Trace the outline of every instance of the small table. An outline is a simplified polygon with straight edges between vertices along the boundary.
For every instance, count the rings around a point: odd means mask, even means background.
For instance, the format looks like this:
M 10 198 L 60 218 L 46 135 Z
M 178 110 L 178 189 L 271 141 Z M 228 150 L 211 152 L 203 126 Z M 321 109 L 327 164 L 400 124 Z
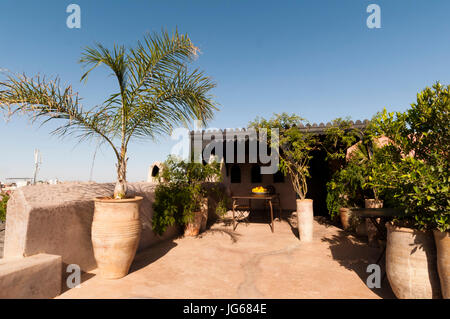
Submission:
M 385 230 L 381 225 L 386 222 L 387 219 L 390 219 L 400 215 L 400 212 L 394 209 L 384 208 L 355 208 L 351 210 L 355 217 L 356 216 L 364 218 L 369 218 L 372 223 L 377 229 L 378 234 L 381 239 L 386 240 L 387 236 Z M 377 221 L 378 217 L 380 220 L 380 222 Z
M 249 209 L 251 209 L 251 200 L 264 200 L 268 202 L 269 203 L 270 211 L 270 224 L 272 233 L 274 232 L 273 211 L 273 200 L 276 199 L 278 203 L 280 212 L 281 215 L 281 205 L 280 201 L 279 194 L 248 194 L 250 195 L 246 195 L 232 196 L 232 200 L 233 222 L 233 230 L 235 230 L 237 226 L 235 218 L 235 207 L 237 207 L 236 202 L 237 200 L 242 199 L 248 199 L 249 201 Z

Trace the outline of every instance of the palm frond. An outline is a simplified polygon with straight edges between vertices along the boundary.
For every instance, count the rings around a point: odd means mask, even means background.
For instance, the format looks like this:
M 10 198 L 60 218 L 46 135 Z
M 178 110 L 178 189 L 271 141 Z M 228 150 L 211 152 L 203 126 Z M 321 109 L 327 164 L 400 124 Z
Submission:
M 86 139 L 95 135 L 99 135 L 113 144 L 109 136 L 111 125 L 111 113 L 108 107 L 102 107 L 96 108 L 86 111 L 82 108 L 78 94 L 73 92 L 72 86 L 61 87 L 60 79 L 47 80 L 38 76 L 31 78 L 24 75 L 13 76 L 9 75 L 6 81 L 0 83 L 0 107 L 7 112 L 7 116 L 10 117 L 18 113 L 23 113 L 29 115 L 33 122 L 41 120 L 43 125 L 53 119 L 66 120 L 65 124 L 55 129 L 52 133 L 62 136 L 78 133 L 77 138 Z

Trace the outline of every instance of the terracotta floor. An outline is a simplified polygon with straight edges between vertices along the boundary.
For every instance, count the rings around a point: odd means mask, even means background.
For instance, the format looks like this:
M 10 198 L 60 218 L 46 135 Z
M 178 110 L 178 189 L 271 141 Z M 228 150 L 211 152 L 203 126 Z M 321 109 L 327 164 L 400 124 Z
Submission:
M 367 265 L 376 261 L 380 251 L 353 237 L 336 227 L 321 223 L 317 218 L 314 225 L 314 241 L 310 243 L 303 243 L 299 241 L 294 218 L 275 222 L 275 233 L 271 233 L 269 226 L 263 223 L 240 224 L 234 233 L 229 223 L 223 222 L 216 224 L 201 236 L 196 238 L 181 238 L 161 243 L 138 254 L 129 275 L 119 280 L 104 280 L 93 273 L 85 274 L 80 288 L 71 289 L 62 294 L 58 298 L 394 298 L 386 278 L 382 283 L 381 288 L 370 289 L 365 285 L 368 274 L 366 271 Z

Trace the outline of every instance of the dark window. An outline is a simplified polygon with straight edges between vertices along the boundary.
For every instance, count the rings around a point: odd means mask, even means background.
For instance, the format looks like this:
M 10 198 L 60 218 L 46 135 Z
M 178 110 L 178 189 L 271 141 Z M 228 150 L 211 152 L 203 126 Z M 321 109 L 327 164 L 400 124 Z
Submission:
M 251 168 L 251 183 L 261 183 L 262 181 L 262 177 L 261 173 L 260 166 L 256 165 L 253 165 Z
M 152 177 L 156 177 L 158 175 L 159 171 L 159 167 L 155 165 L 156 166 L 153 166 L 151 175 Z
M 241 170 L 239 166 L 237 165 L 233 165 L 231 168 L 231 174 L 230 180 L 231 178 L 231 183 L 241 183 Z
M 273 182 L 276 183 L 284 183 L 284 174 L 279 170 L 274 174 L 273 175 Z

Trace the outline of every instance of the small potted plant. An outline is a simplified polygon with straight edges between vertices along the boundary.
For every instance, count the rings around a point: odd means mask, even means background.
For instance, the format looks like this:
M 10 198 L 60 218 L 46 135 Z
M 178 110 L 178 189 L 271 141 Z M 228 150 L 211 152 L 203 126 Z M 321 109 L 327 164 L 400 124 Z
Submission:
M 159 181 L 155 193 L 155 201 L 153 205 L 154 210 L 153 221 L 153 229 L 157 234 L 162 235 L 169 226 L 178 225 L 184 226 L 184 232 L 185 236 L 197 236 L 201 230 L 205 228 L 208 215 L 208 197 L 218 188 L 214 187 L 207 187 L 207 183 L 213 183 L 216 187 L 221 178 L 220 171 L 220 163 L 213 160 L 206 164 L 189 161 L 183 161 L 170 155 L 169 157 L 163 164 L 163 170 L 159 177 Z M 217 192 L 223 195 L 220 201 L 224 201 L 225 197 L 222 192 Z M 222 206 L 218 204 L 219 210 Z
M 351 214 L 351 208 L 355 208 L 360 207 L 363 200 L 363 191 L 362 187 L 364 180 L 363 174 L 364 172 L 360 166 L 353 162 L 349 162 L 347 166 L 338 171 L 333 175 L 331 180 L 327 184 L 327 198 L 326 198 L 328 210 L 332 218 L 339 215 L 342 226 L 345 230 L 356 229 L 358 222 Z
M 160 34 L 149 34 L 134 48 L 127 49 L 123 46 L 114 45 L 111 50 L 100 44 L 85 49 L 80 62 L 90 69 L 80 79 L 86 80 L 91 71 L 99 66 L 106 66 L 117 82 L 118 91 L 109 96 L 105 102 L 88 110 L 83 108 L 78 94 L 74 93 L 71 86 L 62 87 L 58 78 L 52 81 L 40 77 L 30 78 L 26 76 L 8 76 L 7 80 L 0 83 L 0 107 L 6 109 L 9 115 L 24 112 L 29 114 L 33 119 L 58 120 L 64 121 L 63 125 L 57 128 L 52 132 L 62 136 L 75 133 L 83 141 L 89 138 L 96 137 L 110 146 L 117 161 L 116 168 L 117 180 L 114 192 L 109 197 L 95 198 L 95 207 L 92 228 L 92 240 L 94 253 L 101 275 L 106 278 L 113 279 L 126 276 L 137 249 L 142 225 L 139 219 L 139 207 L 143 197 L 131 195 L 127 188 L 128 143 L 134 139 L 147 137 L 154 138 L 160 134 L 170 133 L 175 125 L 183 125 L 193 120 L 207 121 L 212 118 L 215 107 L 209 92 L 216 85 L 199 70 L 190 71 L 187 66 L 197 55 L 198 50 L 187 35 L 182 35 L 175 31 L 172 35 L 164 31 Z

